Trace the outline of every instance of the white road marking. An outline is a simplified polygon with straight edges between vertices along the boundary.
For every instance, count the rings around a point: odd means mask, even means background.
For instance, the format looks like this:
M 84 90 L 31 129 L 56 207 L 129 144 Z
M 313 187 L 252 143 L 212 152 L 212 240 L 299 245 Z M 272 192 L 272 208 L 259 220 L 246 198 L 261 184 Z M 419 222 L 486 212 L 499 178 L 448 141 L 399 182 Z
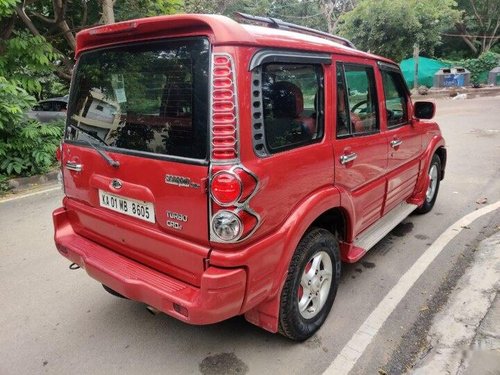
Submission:
M 472 212 L 460 219 L 443 232 L 400 279 L 373 311 L 359 328 L 330 365 L 324 372 L 323 375 L 341 375 L 348 374 L 353 368 L 368 346 L 377 334 L 384 323 L 410 289 L 433 261 L 440 253 L 443 248 L 466 227 L 478 218 L 495 210 L 500 208 L 500 200 L 494 203 Z
M 33 196 L 57 190 L 61 190 L 62 191 L 61 185 L 57 185 L 57 186 L 29 193 L 9 198 L 3 199 L 0 198 L 0 204 L 3 203 Z

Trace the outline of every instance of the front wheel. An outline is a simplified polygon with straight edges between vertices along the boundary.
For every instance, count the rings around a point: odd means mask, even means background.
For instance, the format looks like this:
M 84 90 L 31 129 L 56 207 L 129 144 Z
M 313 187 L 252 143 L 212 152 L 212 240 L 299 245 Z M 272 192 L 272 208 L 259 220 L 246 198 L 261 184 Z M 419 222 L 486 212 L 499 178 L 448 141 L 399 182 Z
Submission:
M 330 311 L 337 292 L 341 269 L 340 253 L 337 239 L 333 234 L 323 228 L 315 228 L 307 233 L 300 242 L 292 258 L 287 278 L 281 295 L 280 310 L 280 323 L 279 330 L 281 334 L 293 340 L 302 341 L 310 337 L 319 329 L 326 319 Z
M 423 205 L 417 208 L 415 211 L 418 214 L 423 214 L 427 213 L 431 211 L 435 203 L 437 196 L 439 188 L 441 177 L 441 161 L 438 155 L 434 154 L 432 158 L 428 173 L 429 175 L 429 185 L 426 193 L 426 197 Z

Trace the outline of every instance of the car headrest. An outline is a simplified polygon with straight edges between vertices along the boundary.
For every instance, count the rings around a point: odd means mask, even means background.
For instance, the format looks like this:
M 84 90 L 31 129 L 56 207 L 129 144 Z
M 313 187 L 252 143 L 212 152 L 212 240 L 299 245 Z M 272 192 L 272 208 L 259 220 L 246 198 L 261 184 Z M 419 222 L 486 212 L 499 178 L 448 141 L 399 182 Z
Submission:
M 303 111 L 304 107 L 302 90 L 297 86 L 291 82 L 283 81 L 274 83 L 271 87 L 271 95 L 270 97 L 272 104 L 274 115 L 278 117 L 286 117 L 297 118 Z

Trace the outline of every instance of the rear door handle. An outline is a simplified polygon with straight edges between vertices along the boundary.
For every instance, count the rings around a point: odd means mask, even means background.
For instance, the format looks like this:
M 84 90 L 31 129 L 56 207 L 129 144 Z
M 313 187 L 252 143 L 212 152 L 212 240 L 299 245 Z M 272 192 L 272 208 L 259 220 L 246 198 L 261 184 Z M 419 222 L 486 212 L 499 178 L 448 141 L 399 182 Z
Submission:
M 66 169 L 77 172 L 81 172 L 83 168 L 83 165 L 78 163 L 68 161 L 67 163 L 66 161 Z
M 397 139 L 395 139 L 391 141 L 390 144 L 392 148 L 396 148 L 400 146 L 403 142 L 404 141 Z
M 353 153 L 341 155 L 340 158 L 340 163 L 344 165 L 356 159 L 357 158 L 357 154 L 353 152 Z

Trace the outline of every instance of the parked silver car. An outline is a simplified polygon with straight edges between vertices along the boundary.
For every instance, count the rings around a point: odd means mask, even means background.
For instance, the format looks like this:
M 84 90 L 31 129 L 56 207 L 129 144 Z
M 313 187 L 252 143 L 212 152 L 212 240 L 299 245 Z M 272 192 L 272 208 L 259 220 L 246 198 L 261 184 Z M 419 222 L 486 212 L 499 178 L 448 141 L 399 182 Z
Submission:
M 68 101 L 68 95 L 65 96 L 53 98 L 41 101 L 33 107 L 34 108 L 26 113 L 28 118 L 37 120 L 43 123 L 51 122 L 59 120 L 65 120 L 66 116 Z

